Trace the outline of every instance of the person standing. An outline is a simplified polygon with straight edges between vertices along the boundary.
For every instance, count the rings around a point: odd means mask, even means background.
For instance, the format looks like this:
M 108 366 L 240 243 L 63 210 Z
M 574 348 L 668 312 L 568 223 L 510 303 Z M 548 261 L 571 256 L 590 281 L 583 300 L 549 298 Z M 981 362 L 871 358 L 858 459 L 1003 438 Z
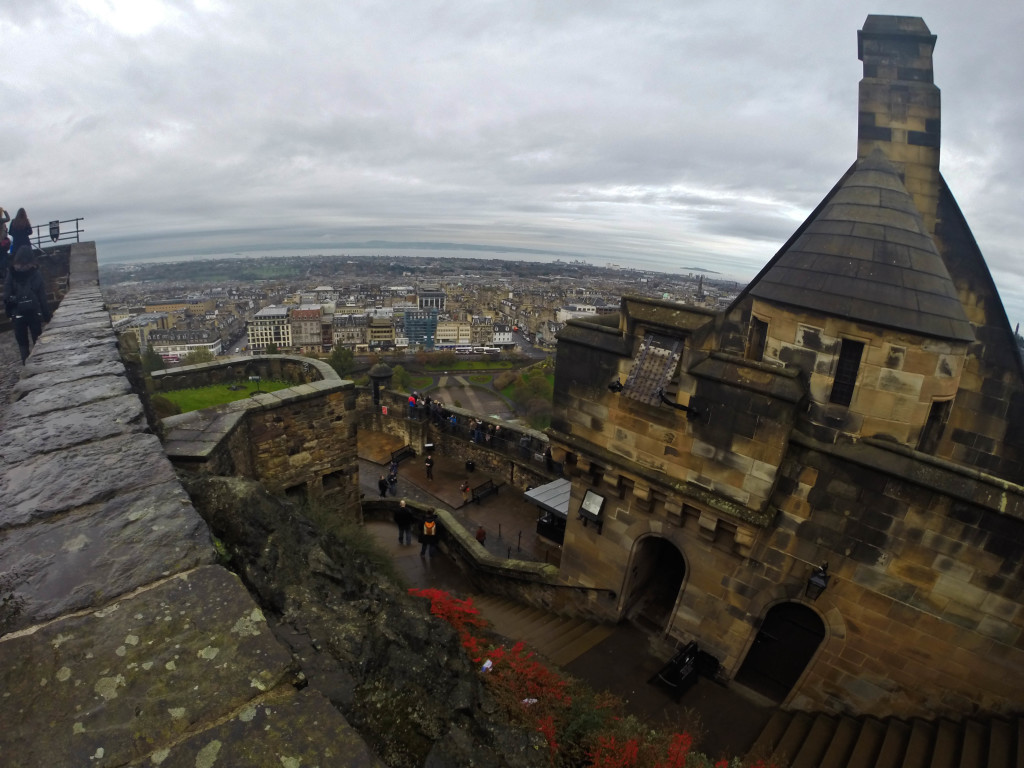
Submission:
M 428 555 L 432 557 L 436 550 L 437 532 L 437 519 L 433 512 L 429 511 L 423 523 L 420 537 L 421 545 L 420 557 Z
M 22 247 L 28 247 L 31 251 L 31 242 L 30 238 L 33 233 L 33 229 L 24 208 L 19 208 L 14 219 L 10 221 L 9 229 L 9 233 L 11 240 L 11 252 L 16 255 Z
M 433 471 L 434 461 L 431 454 L 428 454 L 425 460 L 425 464 L 426 478 L 431 481 L 433 480 Z
M 34 344 L 42 332 L 42 322 L 49 322 L 51 317 L 47 301 L 45 284 L 34 260 L 30 246 L 23 246 L 15 255 L 12 265 L 7 271 L 4 283 L 3 301 L 6 314 L 13 322 L 15 336 L 21 355 L 23 366 L 30 352 L 29 333 Z
M 10 220 L 9 213 L 0 206 L 0 275 L 5 274 L 7 267 L 7 254 L 9 254 L 11 246 L 11 242 L 9 237 L 7 224 Z
M 475 534 L 476 539 L 482 546 L 486 547 L 486 531 L 481 523 L 478 527 Z
M 398 540 L 400 544 L 405 545 L 411 544 L 411 528 L 413 520 L 411 511 L 407 508 L 405 499 L 400 501 L 399 508 L 395 511 L 394 516 L 395 521 L 398 528 Z
M 392 461 L 390 465 L 387 479 L 388 487 L 393 497 L 397 495 L 398 468 L 398 464 L 396 461 Z
M 381 498 L 385 498 L 387 494 L 388 488 L 388 481 L 384 475 L 380 475 L 378 482 L 379 494 Z
M 460 487 L 463 495 L 463 506 L 469 503 L 471 495 L 471 487 L 470 483 L 467 478 Z

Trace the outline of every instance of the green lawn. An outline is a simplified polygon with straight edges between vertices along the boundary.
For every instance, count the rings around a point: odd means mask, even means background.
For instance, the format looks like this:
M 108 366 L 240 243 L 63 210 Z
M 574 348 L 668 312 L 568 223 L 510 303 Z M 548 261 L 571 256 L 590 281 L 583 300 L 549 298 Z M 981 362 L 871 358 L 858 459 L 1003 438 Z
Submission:
M 159 393 L 179 406 L 181 413 L 202 409 L 243 399 L 248 398 L 250 394 L 257 391 L 257 383 L 246 381 L 231 385 L 225 384 L 196 388 L 168 391 Z M 279 390 L 295 386 L 291 383 L 280 381 L 264 380 L 259 382 L 259 391 L 264 392 Z M 238 387 L 232 390 L 228 387 Z

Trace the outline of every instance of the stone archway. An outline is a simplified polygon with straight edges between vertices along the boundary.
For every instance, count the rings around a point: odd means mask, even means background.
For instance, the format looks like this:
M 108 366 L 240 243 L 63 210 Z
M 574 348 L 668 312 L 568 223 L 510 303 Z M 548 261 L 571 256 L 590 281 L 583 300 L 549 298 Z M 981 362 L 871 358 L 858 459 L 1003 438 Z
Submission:
M 660 632 L 666 631 L 670 623 L 686 573 L 686 563 L 680 550 L 670 540 L 653 534 L 639 540 L 634 551 L 624 612 L 627 617 L 643 628 Z
M 736 676 L 735 681 L 777 702 L 785 700 L 826 637 L 826 626 L 823 620 L 813 609 L 799 602 L 788 601 L 775 604 L 767 612 L 759 630 Z

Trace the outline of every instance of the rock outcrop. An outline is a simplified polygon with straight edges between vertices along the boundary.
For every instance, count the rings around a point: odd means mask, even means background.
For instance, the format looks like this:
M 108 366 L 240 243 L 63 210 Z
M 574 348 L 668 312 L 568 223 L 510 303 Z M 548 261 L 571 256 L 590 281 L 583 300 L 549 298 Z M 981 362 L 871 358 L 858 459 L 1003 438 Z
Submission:
M 294 506 L 268 494 L 258 483 L 239 478 L 199 476 L 182 473 L 181 479 L 198 510 L 223 545 L 231 564 L 261 605 L 270 626 L 288 648 L 310 687 L 330 700 L 391 767 L 538 766 L 547 763 L 547 747 L 540 734 L 525 733 L 503 723 L 452 628 L 430 615 L 425 601 L 409 596 L 402 588 L 384 579 L 362 549 L 344 536 L 319 531 Z

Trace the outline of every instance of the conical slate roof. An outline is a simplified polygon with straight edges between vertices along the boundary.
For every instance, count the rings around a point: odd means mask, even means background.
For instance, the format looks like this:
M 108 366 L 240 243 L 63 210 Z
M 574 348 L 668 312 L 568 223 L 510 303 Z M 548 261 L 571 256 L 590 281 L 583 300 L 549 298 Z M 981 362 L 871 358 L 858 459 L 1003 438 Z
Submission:
M 776 256 L 748 289 L 749 294 L 763 300 L 926 336 L 973 342 L 974 336 L 950 276 L 899 174 L 879 148 L 858 162 L 788 246 Z

